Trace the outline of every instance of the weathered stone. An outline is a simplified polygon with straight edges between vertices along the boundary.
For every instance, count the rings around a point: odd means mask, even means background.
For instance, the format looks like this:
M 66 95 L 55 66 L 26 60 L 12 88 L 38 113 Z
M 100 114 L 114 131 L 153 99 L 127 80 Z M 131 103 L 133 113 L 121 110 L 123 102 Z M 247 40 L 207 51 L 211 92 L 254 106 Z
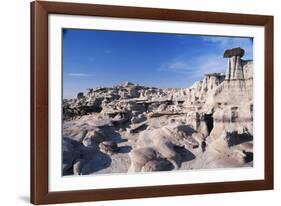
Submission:
M 172 164 L 168 161 L 164 159 L 156 159 L 158 160 L 153 160 L 149 161 L 142 167 L 141 171 L 144 172 L 160 171 L 164 171 L 171 170 L 173 168 Z
M 79 92 L 77 95 L 77 99 L 80 99 L 84 97 L 84 93 L 83 92 Z
M 243 57 L 245 52 L 244 49 L 243 49 L 239 47 L 235 48 L 225 50 L 224 55 L 225 58 L 234 57 L 232 56 L 237 56 L 241 58 L 242 57 Z
M 128 132 L 131 133 L 137 133 L 141 131 L 146 129 L 148 125 L 145 123 L 138 123 L 140 124 L 135 124 L 130 126 L 132 127 L 128 128 Z
M 104 140 L 104 135 L 101 131 L 95 130 L 91 130 L 93 131 L 88 131 L 88 132 L 85 136 L 82 142 L 85 147 L 97 147 L 98 144 Z
M 108 154 L 112 155 L 113 154 L 117 152 L 118 152 L 119 149 L 116 143 L 117 142 L 109 141 L 103 141 L 105 142 L 101 142 L 99 145 L 100 150 L 105 153 Z

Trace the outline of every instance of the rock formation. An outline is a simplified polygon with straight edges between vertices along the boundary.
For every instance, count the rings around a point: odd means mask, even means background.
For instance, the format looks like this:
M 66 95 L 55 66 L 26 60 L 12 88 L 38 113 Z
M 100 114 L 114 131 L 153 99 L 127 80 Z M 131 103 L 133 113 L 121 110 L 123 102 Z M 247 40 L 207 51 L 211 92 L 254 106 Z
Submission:
M 73 174 L 77 175 L 124 172 L 142 172 L 176 170 L 252 166 L 253 152 L 253 61 L 243 60 L 244 50 L 240 48 L 225 50 L 223 57 L 229 58 L 225 76 L 221 73 L 206 74 L 202 81 L 195 82 L 190 88 L 183 88 L 163 89 L 138 85 L 128 82 L 110 87 L 103 87 L 91 89 L 84 93 L 80 92 L 75 99 L 64 99 L 63 104 L 63 175 Z

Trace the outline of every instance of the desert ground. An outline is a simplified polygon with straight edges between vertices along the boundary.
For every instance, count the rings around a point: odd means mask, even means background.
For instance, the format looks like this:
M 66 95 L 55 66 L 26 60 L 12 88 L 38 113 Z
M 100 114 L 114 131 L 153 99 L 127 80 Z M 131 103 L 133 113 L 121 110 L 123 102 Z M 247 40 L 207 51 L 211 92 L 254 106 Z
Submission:
M 114 173 L 142 172 L 220 168 L 249 167 L 253 166 L 253 60 L 243 60 L 244 50 L 240 48 L 234 48 L 225 51 L 223 57 L 228 58 L 225 74 L 221 73 L 205 74 L 201 81 L 195 82 L 190 88 L 178 88 L 164 89 L 140 85 L 129 82 L 124 82 L 119 85 L 90 89 L 86 92 L 79 92 L 76 99 L 63 99 L 63 131 L 62 144 L 63 156 L 62 175 L 80 175 Z

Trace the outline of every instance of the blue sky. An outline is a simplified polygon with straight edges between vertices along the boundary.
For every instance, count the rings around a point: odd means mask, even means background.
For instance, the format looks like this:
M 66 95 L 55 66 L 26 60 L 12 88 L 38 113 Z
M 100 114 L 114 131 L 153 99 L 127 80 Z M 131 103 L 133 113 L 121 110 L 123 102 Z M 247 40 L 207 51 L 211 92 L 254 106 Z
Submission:
M 253 42 L 251 38 L 226 37 L 211 36 L 168 34 L 136 32 L 106 31 L 91 30 L 65 29 L 63 32 L 63 94 L 64 98 L 74 98 L 78 92 L 84 92 L 88 88 L 93 88 L 101 86 L 110 86 L 119 84 L 125 81 L 129 81 L 138 84 L 148 86 L 153 86 L 163 88 L 183 88 L 191 86 L 196 81 L 201 80 L 206 73 L 219 72 L 225 72 L 227 64 L 227 59 L 222 58 L 225 49 L 236 47 L 240 46 L 245 49 L 245 54 L 244 59 L 253 59 Z

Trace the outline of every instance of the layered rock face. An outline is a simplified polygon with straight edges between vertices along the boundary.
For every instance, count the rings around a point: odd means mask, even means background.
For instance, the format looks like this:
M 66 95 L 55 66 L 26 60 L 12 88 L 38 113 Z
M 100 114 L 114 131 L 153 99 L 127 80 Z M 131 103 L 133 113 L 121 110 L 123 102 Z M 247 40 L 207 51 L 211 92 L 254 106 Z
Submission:
M 253 62 L 241 59 L 244 54 L 244 50 L 240 48 L 225 50 L 224 57 L 229 59 L 225 75 L 221 73 L 206 74 L 202 81 L 196 82 L 189 88 L 162 89 L 137 85 L 129 82 L 106 88 L 88 89 L 87 93 L 79 93 L 75 99 L 63 101 L 63 175 L 71 174 L 80 175 L 103 173 L 160 171 L 211 168 L 252 166 L 253 154 Z
M 241 58 L 244 54 L 244 50 L 240 48 L 236 48 L 232 50 L 227 50 L 224 55 L 225 58 L 229 58 L 227 67 L 226 72 L 225 80 L 220 86 L 216 88 L 213 95 L 210 96 L 210 101 L 214 101 L 214 103 L 227 103 L 238 104 L 251 101 L 253 98 L 253 61 L 242 60 Z
M 205 107 L 209 107 L 213 108 L 212 114 L 213 118 L 213 128 L 207 140 L 209 147 L 204 157 L 205 163 L 211 167 L 223 167 L 240 166 L 244 165 L 246 160 L 248 166 L 248 161 L 250 156 L 253 157 L 252 149 L 253 143 L 253 88 L 253 62 L 240 59 L 244 54 L 244 50 L 240 48 L 236 48 L 225 52 L 224 57 L 229 58 L 227 67 L 225 80 L 212 92 L 207 101 Z

